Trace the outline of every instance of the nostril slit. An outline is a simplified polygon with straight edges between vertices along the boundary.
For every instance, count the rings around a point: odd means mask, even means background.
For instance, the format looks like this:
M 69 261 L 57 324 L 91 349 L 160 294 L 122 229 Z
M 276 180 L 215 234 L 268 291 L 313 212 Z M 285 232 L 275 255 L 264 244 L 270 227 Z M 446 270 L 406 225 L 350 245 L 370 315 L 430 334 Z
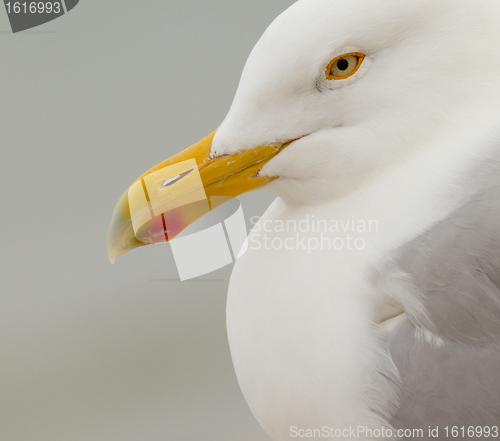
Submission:
M 193 171 L 195 169 L 191 169 L 174 177 L 168 179 L 163 182 L 162 187 L 167 187 L 173 184 L 181 179 Z
M 175 177 L 165 180 L 162 185 L 164 187 L 168 186 L 170 184 L 178 178 L 178 176 L 175 176 Z

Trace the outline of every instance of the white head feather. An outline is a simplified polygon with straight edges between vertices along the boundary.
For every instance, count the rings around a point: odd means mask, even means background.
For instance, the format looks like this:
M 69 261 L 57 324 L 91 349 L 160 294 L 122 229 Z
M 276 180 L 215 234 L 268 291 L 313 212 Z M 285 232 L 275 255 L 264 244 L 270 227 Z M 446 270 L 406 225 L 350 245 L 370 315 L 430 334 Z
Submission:
M 213 155 L 232 153 L 260 145 L 284 142 L 299 138 L 263 168 L 261 175 L 282 177 L 267 187 L 284 198 L 300 203 L 316 203 L 348 194 L 397 162 L 441 136 L 489 116 L 497 118 L 500 95 L 500 35 L 499 31 L 500 3 L 495 0 L 380 0 L 300 0 L 277 18 L 254 48 L 245 67 L 233 105 L 215 137 L 212 150 Z M 325 77 L 326 66 L 334 57 L 353 51 L 365 53 L 366 57 L 358 72 L 348 79 L 328 81 Z M 495 110 L 487 108 L 492 103 Z

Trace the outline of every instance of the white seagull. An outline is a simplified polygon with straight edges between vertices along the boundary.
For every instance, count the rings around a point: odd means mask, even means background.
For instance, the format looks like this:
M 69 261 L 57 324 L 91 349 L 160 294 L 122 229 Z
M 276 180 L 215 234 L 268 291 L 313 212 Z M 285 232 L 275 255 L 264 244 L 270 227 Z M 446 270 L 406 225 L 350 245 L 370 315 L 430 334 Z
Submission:
M 248 58 L 232 107 L 217 132 L 145 173 L 189 159 L 196 159 L 207 196 L 236 195 L 259 188 L 279 196 L 250 234 L 248 252 L 237 261 L 231 278 L 227 307 L 227 328 L 233 362 L 242 391 L 256 418 L 274 441 L 303 438 L 356 439 L 492 439 L 500 426 L 500 89 L 500 2 L 496 0 L 300 0 L 273 21 Z M 150 241 L 133 233 L 127 191 L 115 209 L 108 237 L 110 259 Z M 179 175 L 165 187 L 168 191 L 184 178 Z

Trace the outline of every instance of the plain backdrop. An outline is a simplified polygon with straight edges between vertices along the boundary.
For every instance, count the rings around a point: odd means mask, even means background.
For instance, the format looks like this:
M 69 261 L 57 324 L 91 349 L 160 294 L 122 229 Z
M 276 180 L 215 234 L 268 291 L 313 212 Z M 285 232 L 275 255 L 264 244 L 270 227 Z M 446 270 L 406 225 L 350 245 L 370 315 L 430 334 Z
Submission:
M 230 266 L 193 282 L 175 282 L 178 276 L 168 245 L 142 248 L 119 258 L 113 267 L 106 258 L 105 239 L 111 213 L 118 198 L 139 174 L 216 129 L 229 109 L 246 57 L 268 24 L 293 2 L 289 0 L 81 0 L 77 7 L 59 19 L 23 33 L 11 34 L 5 10 L 0 9 L 0 180 L 1 184 L 0 431 L 1 441 L 153 441 L 168 440 L 259 441 L 268 440 L 243 399 L 232 366 L 225 332 L 225 305 Z M 263 213 L 273 197 L 263 193 L 241 197 L 247 217 Z

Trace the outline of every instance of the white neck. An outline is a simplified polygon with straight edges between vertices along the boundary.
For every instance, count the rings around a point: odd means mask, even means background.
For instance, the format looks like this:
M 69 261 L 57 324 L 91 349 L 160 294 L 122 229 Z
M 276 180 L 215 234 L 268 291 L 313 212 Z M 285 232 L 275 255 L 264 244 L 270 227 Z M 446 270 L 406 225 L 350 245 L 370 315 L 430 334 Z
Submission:
M 228 333 L 234 364 L 243 392 L 256 417 L 274 440 L 291 440 L 290 427 L 301 429 L 321 429 L 324 425 L 342 429 L 350 426 L 367 425 L 374 429 L 384 424 L 368 407 L 380 405 L 370 400 L 376 392 L 386 397 L 388 407 L 397 401 L 394 384 L 379 377 L 381 369 L 388 376 L 397 376 L 395 368 L 384 354 L 384 347 L 372 323 L 392 311 L 384 310 L 368 278 L 369 270 L 386 258 L 391 252 L 452 212 L 472 190 L 465 179 L 473 163 L 483 157 L 493 145 L 461 134 L 460 139 L 449 139 L 420 151 L 404 163 L 347 198 L 312 207 L 289 207 L 279 200 L 274 203 L 254 230 L 250 239 L 250 249 L 236 264 L 230 286 L 227 311 Z M 296 230 L 264 232 L 262 228 L 278 227 L 280 221 L 298 224 L 309 217 L 318 220 L 336 220 L 345 224 L 354 219 L 366 222 L 377 221 L 377 231 L 357 234 L 366 241 L 363 250 L 333 250 L 275 249 L 278 243 L 298 246 Z M 324 232 L 325 237 L 346 239 L 348 232 Z M 300 240 L 318 237 L 318 231 L 298 232 Z M 265 235 L 269 249 L 265 249 Z

